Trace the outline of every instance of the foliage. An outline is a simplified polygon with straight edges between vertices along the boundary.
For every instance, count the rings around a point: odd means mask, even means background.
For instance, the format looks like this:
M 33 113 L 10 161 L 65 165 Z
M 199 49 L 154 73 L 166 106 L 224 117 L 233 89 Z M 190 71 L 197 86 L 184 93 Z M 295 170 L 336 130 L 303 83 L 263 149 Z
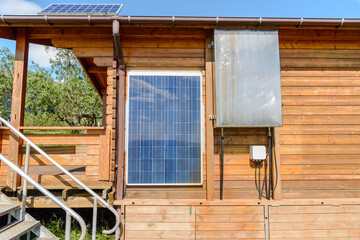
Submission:
M 42 221 L 42 224 L 51 232 L 62 240 L 65 239 L 65 222 L 62 218 L 58 217 L 55 213 L 50 219 L 46 221 Z M 97 224 L 98 228 L 97 227 L 96 239 L 99 240 L 111 240 L 115 239 L 114 235 L 103 235 L 102 232 L 104 229 L 108 229 L 107 223 L 105 219 L 103 218 L 102 217 L 100 223 Z M 77 239 L 79 238 L 81 234 L 81 230 L 79 226 L 76 221 L 77 220 L 72 219 L 71 234 L 71 239 Z M 85 238 L 87 240 L 91 240 L 91 226 L 87 225 L 88 232 Z
M 25 125 L 30 126 L 96 126 L 102 118 L 102 102 L 77 60 L 71 51 L 65 49 L 53 50 L 48 49 L 48 51 L 55 51 L 55 58 L 50 60 L 51 66 L 51 70 L 47 70 L 32 61 L 29 67 L 28 72 L 26 93 L 25 116 Z M 8 119 L 10 114 L 14 58 L 8 48 L 4 47 L 0 52 L 0 106 L 1 116 Z
M 5 47 L 2 49 L 0 49 L 0 116 L 6 118 L 7 120 L 10 116 L 11 97 L 12 91 L 13 68 L 14 59 L 14 55 L 9 52 L 11 51 L 7 48 Z
M 67 123 L 71 126 L 92 126 L 97 125 L 97 121 L 101 120 L 102 112 L 102 105 L 101 100 L 87 77 L 81 67 L 76 58 L 71 51 L 65 49 L 61 49 L 57 51 L 55 59 L 51 59 L 50 61 L 53 70 L 57 76 L 54 89 L 54 94 L 57 98 L 53 99 L 54 105 L 56 105 L 55 112 L 59 119 Z

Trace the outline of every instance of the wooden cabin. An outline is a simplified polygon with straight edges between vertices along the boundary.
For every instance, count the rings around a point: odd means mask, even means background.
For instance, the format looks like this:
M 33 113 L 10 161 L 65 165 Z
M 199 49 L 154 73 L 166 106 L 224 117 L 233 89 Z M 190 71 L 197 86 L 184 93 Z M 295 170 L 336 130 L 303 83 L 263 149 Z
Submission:
M 3 16 L 0 21 L 0 37 L 16 41 L 11 124 L 21 130 L 55 130 L 59 127 L 23 126 L 26 77 L 29 43 L 72 49 L 103 101 L 104 123 L 101 127 L 68 127 L 60 129 L 87 130 L 87 134 L 75 135 L 41 134 L 27 136 L 35 143 L 41 146 L 51 157 L 74 172 L 77 177 L 93 189 L 100 190 L 121 212 L 121 239 L 350 239 L 360 239 L 360 19 L 303 19 L 249 18 L 153 17 L 120 16 L 116 17 L 94 16 Z M 221 29 L 277 30 L 280 57 L 282 125 L 272 128 L 273 144 L 267 153 L 272 153 L 272 178 L 274 191 L 271 199 L 260 198 L 255 183 L 256 165 L 249 160 L 249 145 L 268 145 L 268 127 L 237 127 L 223 128 L 223 176 L 221 180 L 221 128 L 217 127 L 216 93 L 214 31 Z M 149 171 L 150 165 L 127 165 L 129 156 L 140 151 L 135 149 L 130 154 L 129 138 L 137 140 L 146 133 L 148 137 L 162 127 L 164 137 L 167 132 L 165 125 L 148 124 L 144 119 L 142 129 L 149 130 L 129 137 L 131 117 L 131 96 L 148 98 L 144 85 L 151 88 L 151 77 L 170 72 L 176 77 L 193 73 L 200 85 L 193 88 L 201 92 L 198 108 L 183 108 L 180 116 L 197 115 L 201 128 L 182 135 L 194 134 L 202 151 L 198 153 L 200 161 L 193 165 L 188 162 L 186 171 L 193 171 L 192 176 L 186 175 L 178 184 L 165 170 L 174 171 L 174 166 L 163 169 L 165 181 L 157 182 L 143 172 Z M 48 189 L 63 191 L 64 200 L 70 207 L 88 207 L 93 205 L 81 194 L 67 198 L 67 193 L 76 186 L 70 179 L 57 173 L 47 161 L 36 154 L 31 154 L 30 175 Z M 23 165 L 25 149 L 21 142 L 10 134 L 8 128 L 2 127 L 0 131 L 0 152 L 19 166 Z M 21 190 L 21 183 L 17 177 L 1 163 L 0 184 L 10 191 Z M 47 198 L 28 199 L 31 207 L 56 207 Z M 190 157 L 190 145 L 183 145 L 179 154 L 186 162 Z M 155 154 L 157 143 L 154 139 L 145 146 Z M 131 77 L 140 75 L 143 82 L 131 84 Z M 135 110 L 140 112 L 150 107 L 146 104 Z M 152 162 L 154 171 L 163 167 Z M 176 80 L 172 89 L 176 93 L 177 89 Z M 158 112 L 168 108 L 159 106 Z M 219 193 L 222 184 L 222 201 Z M 135 124 L 133 132 L 140 126 Z M 262 165 L 261 176 L 265 173 Z M 161 91 L 160 96 L 168 96 Z

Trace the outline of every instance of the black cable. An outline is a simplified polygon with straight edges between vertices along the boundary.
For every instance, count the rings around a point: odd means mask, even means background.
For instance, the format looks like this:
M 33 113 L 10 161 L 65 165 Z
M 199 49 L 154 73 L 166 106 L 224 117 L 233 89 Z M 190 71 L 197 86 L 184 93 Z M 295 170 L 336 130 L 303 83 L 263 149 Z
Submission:
M 273 193 L 276 189 L 278 182 L 278 169 L 276 155 L 275 142 L 275 138 L 273 133 L 272 138 L 273 138 L 274 152 L 274 158 L 275 166 L 276 172 L 275 170 L 276 174 L 275 176 L 276 178 L 275 185 L 273 191 Z
M 264 166 L 265 170 L 263 182 L 261 190 L 261 194 L 260 201 L 262 197 L 264 192 L 264 186 L 265 188 L 266 193 L 267 191 L 267 184 L 266 186 L 267 180 L 267 164 L 265 159 L 264 164 Z
M 224 199 L 223 198 L 223 181 L 224 165 L 224 132 L 222 127 L 221 132 L 221 164 L 220 162 L 221 166 L 219 167 L 221 167 L 220 172 L 221 170 L 220 175 L 220 200 Z
M 259 181 L 258 179 L 259 185 L 259 197 L 260 201 L 261 199 L 262 192 L 260 191 L 261 179 L 261 161 L 259 164 L 259 170 L 258 168 L 259 176 Z
M 255 182 L 256 190 L 258 191 L 259 195 L 259 199 L 261 199 L 261 162 L 255 162 Z M 258 174 L 257 172 L 258 170 Z
M 269 183 L 267 195 L 267 199 L 269 200 L 271 199 L 272 185 L 272 141 L 271 130 L 269 127 L 268 144 L 268 153 L 269 159 L 268 157 L 269 169 Z
M 259 191 L 259 188 L 257 180 L 257 173 L 258 163 L 255 163 L 255 185 L 257 190 Z

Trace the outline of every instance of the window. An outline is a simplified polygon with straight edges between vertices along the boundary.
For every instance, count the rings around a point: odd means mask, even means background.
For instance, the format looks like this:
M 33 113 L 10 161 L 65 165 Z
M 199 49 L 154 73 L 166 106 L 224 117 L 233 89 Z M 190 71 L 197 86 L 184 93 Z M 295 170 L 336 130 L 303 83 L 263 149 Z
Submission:
M 130 71 L 128 75 L 128 93 L 126 130 L 127 174 L 127 185 L 190 185 L 202 184 L 202 143 L 203 109 L 201 101 L 201 81 L 202 77 L 200 72 Z

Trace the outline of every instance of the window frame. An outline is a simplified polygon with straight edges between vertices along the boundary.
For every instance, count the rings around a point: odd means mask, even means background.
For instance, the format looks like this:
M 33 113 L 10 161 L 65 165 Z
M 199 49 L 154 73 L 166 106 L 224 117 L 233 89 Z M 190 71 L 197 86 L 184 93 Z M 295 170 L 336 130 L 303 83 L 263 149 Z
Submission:
M 205 110 L 205 105 L 202 98 L 203 90 L 203 76 L 201 71 L 187 71 L 181 70 L 177 71 L 159 70 L 129 70 L 127 73 L 127 87 L 126 85 L 127 97 L 125 103 L 125 164 L 126 186 L 203 186 L 203 165 L 205 150 L 205 122 L 204 118 Z M 132 76 L 196 76 L 200 78 L 200 134 L 200 183 L 129 183 L 128 173 L 129 169 L 128 158 L 128 152 L 129 130 L 129 107 L 130 101 L 129 97 L 130 91 L 131 80 L 130 80 Z

